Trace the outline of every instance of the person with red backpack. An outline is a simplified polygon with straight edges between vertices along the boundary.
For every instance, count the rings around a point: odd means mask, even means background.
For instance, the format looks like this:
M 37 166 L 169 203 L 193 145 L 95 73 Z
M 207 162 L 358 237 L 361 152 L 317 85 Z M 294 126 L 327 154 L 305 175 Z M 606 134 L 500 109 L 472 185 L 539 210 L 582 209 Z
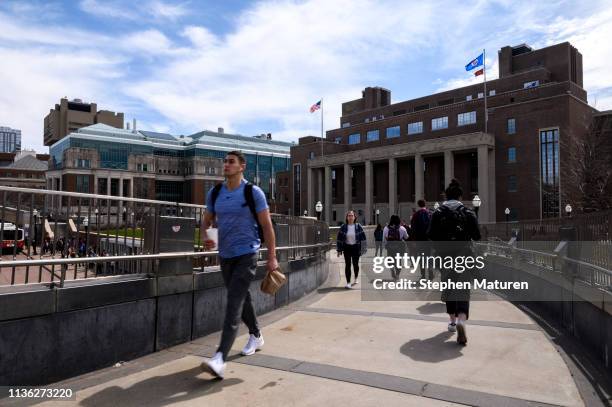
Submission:
M 246 181 L 243 176 L 246 166 L 245 156 L 239 151 L 231 151 L 225 156 L 223 169 L 226 181 L 215 186 L 208 192 L 206 210 L 201 227 L 202 234 L 206 251 L 214 248 L 215 242 L 208 237 L 206 230 L 216 221 L 218 228 L 218 244 L 221 272 L 227 291 L 227 303 L 220 343 L 216 353 L 211 359 L 202 363 L 202 368 L 219 378 L 223 378 L 227 357 L 236 337 L 241 319 L 247 325 L 250 335 L 247 343 L 241 353 L 245 355 L 252 355 L 264 345 L 249 288 L 256 274 L 260 246 L 265 241 L 268 249 L 267 256 L 267 270 L 272 271 L 278 268 L 275 250 L 275 235 L 265 195 L 260 188 Z
M 393 215 L 390 217 L 389 224 L 383 229 L 383 239 L 384 239 L 388 257 L 394 257 L 398 254 L 404 253 L 406 248 L 406 242 L 409 237 L 408 233 L 405 227 L 401 225 L 401 221 L 398 215 Z M 399 279 L 400 270 L 394 266 L 391 271 L 392 278 L 395 280 Z
M 470 256 L 474 255 L 471 242 L 481 238 L 475 213 L 461 203 L 463 193 L 460 183 L 453 178 L 445 192 L 446 200 L 432 215 L 428 235 L 430 239 L 436 243 L 435 249 L 437 256 L 446 257 Z M 469 311 L 470 289 L 447 289 L 444 293 L 446 309 L 450 319 L 448 326 L 449 331 L 458 333 L 457 342 L 462 345 L 467 345 L 466 322 L 469 317 Z M 442 279 L 454 282 L 468 282 L 474 279 L 469 271 L 459 273 L 452 269 L 444 269 L 442 275 Z
M 421 255 L 426 256 L 430 256 L 430 243 L 428 243 L 429 239 L 427 235 L 431 219 L 431 215 L 429 211 L 426 207 L 426 202 L 421 198 L 417 203 L 420 209 L 414 213 L 411 218 L 411 228 L 410 237 L 415 243 L 416 253 L 417 257 Z M 427 270 L 426 266 L 421 266 L 421 278 L 426 279 L 426 271 L 429 271 L 429 280 L 433 280 L 433 269 Z

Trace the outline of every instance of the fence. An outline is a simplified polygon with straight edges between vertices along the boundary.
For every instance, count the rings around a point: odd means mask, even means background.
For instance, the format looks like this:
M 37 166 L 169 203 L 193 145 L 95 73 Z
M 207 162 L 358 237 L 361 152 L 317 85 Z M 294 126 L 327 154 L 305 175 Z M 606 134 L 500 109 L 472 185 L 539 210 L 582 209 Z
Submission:
M 552 253 L 561 239 L 560 234 L 560 228 L 569 228 L 575 230 L 573 240 L 580 242 L 579 253 L 579 258 L 583 261 L 608 270 L 612 270 L 612 211 L 604 211 L 594 213 L 584 214 L 563 218 L 552 218 L 514 222 L 506 222 L 491 224 L 481 224 L 480 227 L 483 240 L 495 240 L 508 241 L 514 236 L 517 241 L 515 245 L 519 248 L 525 248 L 548 253 Z
M 179 217 L 191 224 L 194 230 L 192 250 L 171 254 L 168 258 L 192 258 L 192 267 L 203 269 L 217 264 L 217 251 L 205 252 L 199 228 L 206 206 L 190 204 L 90 194 L 6 187 L 0 186 L 0 238 L 3 254 L 0 264 L 0 286 L 35 283 L 56 283 L 63 285 L 64 281 L 127 274 L 136 274 L 148 272 L 156 260 L 163 258 L 155 253 L 167 251 L 146 241 L 158 239 L 159 231 L 154 229 L 161 217 Z M 329 233 L 326 223 L 312 219 L 273 214 L 272 219 L 276 235 L 276 246 L 286 260 L 310 256 L 323 248 L 317 243 L 324 242 L 328 247 Z M 266 255 L 264 249 L 259 258 L 264 259 Z

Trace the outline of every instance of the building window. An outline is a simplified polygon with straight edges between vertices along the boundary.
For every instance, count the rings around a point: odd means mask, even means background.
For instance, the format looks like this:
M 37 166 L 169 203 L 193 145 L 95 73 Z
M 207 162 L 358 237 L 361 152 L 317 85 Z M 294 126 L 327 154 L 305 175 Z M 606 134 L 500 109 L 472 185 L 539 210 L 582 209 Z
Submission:
M 90 168 L 90 160 L 86 159 L 77 159 L 75 160 L 74 161 L 74 167 L 77 168 Z
M 301 216 L 302 214 L 300 210 L 301 208 L 300 202 L 301 190 L 301 164 L 295 164 L 293 167 L 293 176 L 294 206 L 294 216 Z
M 342 123 L 342 128 L 350 127 L 351 123 L 350 125 L 350 122 L 344 122 L 346 123 Z
M 334 142 L 337 144 L 341 144 L 342 142 L 342 137 L 336 137 Z
M 423 133 L 423 122 L 421 121 L 419 122 L 409 123 L 408 126 L 408 135 Z
M 461 113 L 457 115 L 458 125 L 459 126 L 467 125 L 476 123 L 476 113 L 477 112 L 473 111 L 471 112 Z
M 432 131 L 449 128 L 448 127 L 448 118 L 446 115 L 445 117 L 441 117 L 432 119 L 431 124 L 432 122 Z
M 90 193 L 89 186 L 89 175 L 77 175 L 76 178 L 76 192 L 86 193 Z
M 484 93 L 483 92 L 479 92 L 478 95 L 478 97 L 479 99 L 484 97 Z
M 400 137 L 400 126 L 393 126 L 395 127 L 390 127 L 386 129 L 386 138 L 393 138 Z
M 473 97 L 471 96 L 473 95 L 467 95 L 466 97 L 466 101 L 471 101 Z
M 507 180 L 508 184 L 508 189 L 507 187 L 508 192 L 516 192 L 517 190 L 517 179 L 515 175 L 510 175 Z
M 496 90 L 492 89 L 494 90 L 490 90 L 489 92 L 489 96 L 495 96 L 496 94 Z
M 310 159 L 314 159 L 315 155 L 315 153 L 311 151 L 310 153 L 309 151 L 309 155 L 308 158 Z
M 358 144 L 361 142 L 359 133 L 357 133 L 349 135 L 348 144 Z
M 540 131 L 540 162 L 541 168 L 540 172 L 541 176 L 542 194 L 542 217 L 550 217 L 559 216 L 559 129 Z
M 510 134 L 515 134 L 516 132 L 516 123 L 515 118 L 509 118 L 507 121 L 507 133 Z
M 379 140 L 379 130 L 370 130 L 372 131 L 368 131 L 367 134 L 366 138 L 367 142 L 370 142 Z
M 508 150 L 508 163 L 515 163 L 516 161 L 516 148 L 514 147 L 509 147 Z

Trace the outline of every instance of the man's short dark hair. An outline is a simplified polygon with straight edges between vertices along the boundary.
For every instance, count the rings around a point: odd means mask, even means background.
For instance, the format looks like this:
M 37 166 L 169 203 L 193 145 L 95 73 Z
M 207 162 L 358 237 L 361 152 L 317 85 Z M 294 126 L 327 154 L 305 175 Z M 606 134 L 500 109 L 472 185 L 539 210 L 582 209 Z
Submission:
M 445 191 L 446 199 L 449 200 L 458 200 L 462 197 L 463 193 L 463 191 L 459 182 L 459 181 L 453 178 L 449 184 Z
M 420 198 L 417 202 L 418 206 L 422 208 L 423 208 L 427 205 L 426 204 L 425 200 L 421 199 Z
M 237 157 L 241 165 L 246 163 L 246 160 L 243 153 L 241 151 L 235 150 L 227 153 L 226 156 L 231 155 L 233 155 Z

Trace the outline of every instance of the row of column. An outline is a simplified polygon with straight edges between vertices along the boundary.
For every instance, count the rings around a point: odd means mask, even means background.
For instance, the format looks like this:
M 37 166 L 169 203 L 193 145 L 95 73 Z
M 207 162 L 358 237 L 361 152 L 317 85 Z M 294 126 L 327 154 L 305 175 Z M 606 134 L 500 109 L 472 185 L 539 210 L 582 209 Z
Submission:
M 487 145 L 477 147 L 478 175 L 478 190 L 483 204 L 480 209 L 480 219 L 485 221 L 489 220 L 495 206 L 494 197 L 494 178 L 490 175 L 494 173 L 493 151 L 489 151 Z M 307 176 L 308 214 L 315 215 L 315 203 L 319 200 L 323 203 L 324 211 L 324 219 L 331 221 L 332 205 L 332 173 L 331 166 L 324 166 L 324 183 L 321 169 L 317 169 L 318 192 L 315 197 L 313 168 L 308 168 Z M 397 214 L 399 210 L 397 191 L 397 158 L 388 158 L 389 188 L 389 214 Z M 372 215 L 373 203 L 373 164 L 372 160 L 365 160 L 365 212 L 369 222 Z M 414 185 L 415 193 L 415 207 L 419 199 L 424 199 L 424 162 L 422 154 L 415 154 L 415 181 Z M 348 211 L 352 204 L 351 164 L 344 162 L 344 212 Z M 446 150 L 444 154 L 444 186 L 448 185 L 454 176 L 454 156 L 452 150 Z M 464 199 L 471 199 L 471 197 L 464 197 Z M 325 188 L 323 193 L 323 184 Z

